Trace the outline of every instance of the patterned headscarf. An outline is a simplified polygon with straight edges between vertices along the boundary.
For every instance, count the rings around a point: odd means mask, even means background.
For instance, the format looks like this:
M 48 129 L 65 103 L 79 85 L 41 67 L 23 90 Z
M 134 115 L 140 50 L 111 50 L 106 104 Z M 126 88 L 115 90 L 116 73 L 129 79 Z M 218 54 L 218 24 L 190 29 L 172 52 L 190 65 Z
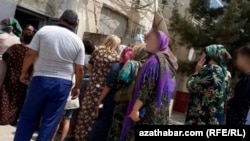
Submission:
M 19 23 L 16 19 L 10 18 L 7 18 L 3 19 L 0 23 L 2 27 L 2 30 L 0 30 L 0 34 L 7 32 L 5 31 L 11 29 L 14 34 L 19 37 L 21 37 L 22 29 Z
M 229 59 L 231 59 L 231 55 L 229 53 L 224 47 L 223 45 L 215 44 L 214 45 L 210 45 L 205 48 L 206 55 L 207 55 L 212 59 L 220 66 L 222 67 L 224 74 L 226 74 L 227 70 L 227 66 L 226 64 Z
M 148 57 L 148 53 L 145 47 L 146 46 L 136 46 L 134 47 L 133 48 L 133 60 L 138 61 L 146 60 Z
M 133 55 L 132 51 L 134 50 L 130 47 L 126 47 L 122 52 L 120 57 L 121 59 L 121 61 L 124 65 L 128 60 L 132 59 Z
M 158 38 L 158 48 L 157 53 L 151 55 L 147 61 L 146 61 L 142 67 L 138 76 L 136 84 L 134 89 L 133 96 L 129 103 L 124 121 L 120 139 L 120 141 L 124 141 L 130 127 L 133 122 L 132 121 L 129 117 L 129 116 L 138 97 L 139 92 L 143 83 L 144 78 L 147 73 L 148 68 L 152 67 L 152 64 L 156 64 L 159 65 L 160 69 L 156 84 L 156 88 L 155 99 L 158 110 L 160 110 L 161 106 L 161 99 L 163 95 L 169 102 L 174 91 L 176 84 L 174 76 L 173 78 L 173 74 L 171 71 L 170 66 L 178 66 L 176 61 L 174 65 L 173 62 L 174 64 L 174 60 L 170 61 L 173 57 L 172 55 L 170 59 L 169 56 L 168 49 L 169 39 L 164 32 L 156 30 L 152 30 L 149 34 L 156 34 Z

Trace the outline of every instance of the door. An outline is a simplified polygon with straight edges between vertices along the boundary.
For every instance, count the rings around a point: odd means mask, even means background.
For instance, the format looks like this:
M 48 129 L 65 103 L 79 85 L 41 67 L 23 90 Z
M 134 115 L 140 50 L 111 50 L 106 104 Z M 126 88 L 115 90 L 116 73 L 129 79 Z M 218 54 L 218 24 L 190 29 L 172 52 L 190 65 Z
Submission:
M 186 113 L 186 111 L 188 104 L 189 97 L 189 93 L 178 91 L 176 93 L 174 105 L 173 110 L 174 111 L 182 113 Z

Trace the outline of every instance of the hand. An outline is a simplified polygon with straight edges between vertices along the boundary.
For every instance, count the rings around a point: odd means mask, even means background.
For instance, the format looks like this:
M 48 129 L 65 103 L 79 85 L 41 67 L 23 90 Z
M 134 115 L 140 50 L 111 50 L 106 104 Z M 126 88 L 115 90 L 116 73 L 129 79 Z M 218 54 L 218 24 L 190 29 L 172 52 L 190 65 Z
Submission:
M 72 99 L 71 97 L 72 101 L 73 100 L 77 98 L 78 98 L 78 97 L 80 94 L 80 89 L 75 87 L 74 87 L 71 92 Z
M 134 110 L 130 113 L 129 117 L 135 122 L 138 122 L 140 120 L 139 117 L 139 111 L 138 110 Z
M 98 118 L 100 109 L 99 105 L 100 107 L 101 103 L 99 100 L 97 103 L 96 114 L 96 118 Z
M 29 83 L 29 75 L 26 73 L 22 73 L 20 77 L 20 81 L 24 84 L 28 85 Z
M 96 112 L 95 118 L 98 118 L 99 114 L 99 109 L 100 111 L 99 106 L 100 105 L 98 105 L 95 112 Z
M 195 70 L 195 74 L 198 74 L 199 70 L 200 71 L 204 64 L 206 60 L 205 57 L 203 57 L 197 62 Z

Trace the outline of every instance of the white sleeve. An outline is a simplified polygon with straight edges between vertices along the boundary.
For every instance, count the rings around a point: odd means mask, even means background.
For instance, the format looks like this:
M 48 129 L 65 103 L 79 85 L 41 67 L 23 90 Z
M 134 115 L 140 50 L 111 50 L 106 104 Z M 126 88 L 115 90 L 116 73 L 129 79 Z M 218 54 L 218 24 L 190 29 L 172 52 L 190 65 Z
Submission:
M 40 47 L 40 38 L 41 30 L 37 32 L 34 36 L 29 46 L 29 48 L 35 50 L 35 51 L 39 51 Z
M 85 63 L 84 64 L 85 60 L 84 62 L 85 58 L 85 50 L 84 46 L 82 42 L 78 43 L 78 44 L 80 47 L 80 49 L 78 53 L 74 62 L 76 64 L 80 65 L 84 65 Z

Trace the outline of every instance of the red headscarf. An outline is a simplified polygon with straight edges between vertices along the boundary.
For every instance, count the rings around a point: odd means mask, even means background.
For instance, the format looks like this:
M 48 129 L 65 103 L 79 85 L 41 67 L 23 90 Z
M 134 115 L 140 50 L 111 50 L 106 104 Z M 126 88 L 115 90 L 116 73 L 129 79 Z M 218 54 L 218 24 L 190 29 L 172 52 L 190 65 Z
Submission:
M 132 53 L 133 49 L 130 47 L 126 47 L 122 52 L 120 57 L 121 59 L 121 61 L 124 65 L 128 60 L 132 59 L 133 55 L 133 51 Z

